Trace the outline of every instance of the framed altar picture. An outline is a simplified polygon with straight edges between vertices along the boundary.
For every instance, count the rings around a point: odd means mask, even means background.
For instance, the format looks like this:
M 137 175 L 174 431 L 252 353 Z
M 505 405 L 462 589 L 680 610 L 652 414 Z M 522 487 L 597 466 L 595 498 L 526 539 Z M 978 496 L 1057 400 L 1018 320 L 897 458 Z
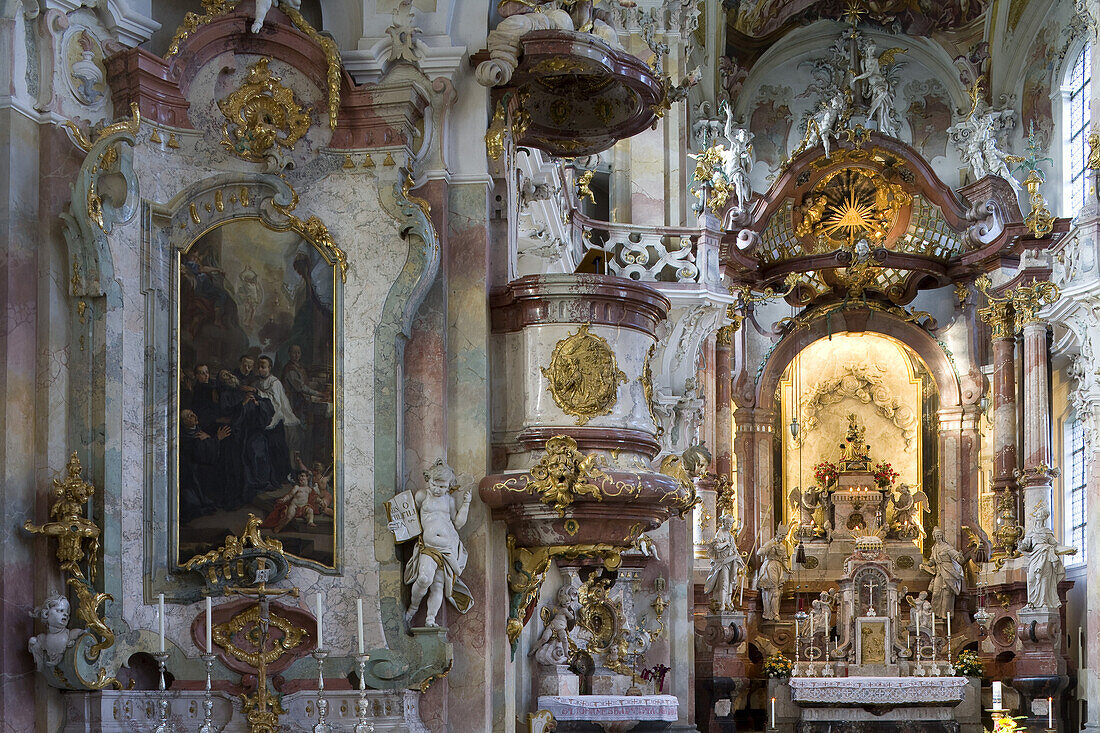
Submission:
M 221 546 L 227 535 L 240 533 L 251 513 L 263 519 L 262 533 L 281 542 L 286 553 L 302 562 L 324 568 L 334 568 L 340 505 L 335 467 L 339 458 L 336 431 L 336 308 L 339 277 L 336 266 L 322 249 L 296 231 L 275 231 L 257 219 L 232 220 L 204 233 L 178 253 L 178 401 L 175 510 L 177 564 Z

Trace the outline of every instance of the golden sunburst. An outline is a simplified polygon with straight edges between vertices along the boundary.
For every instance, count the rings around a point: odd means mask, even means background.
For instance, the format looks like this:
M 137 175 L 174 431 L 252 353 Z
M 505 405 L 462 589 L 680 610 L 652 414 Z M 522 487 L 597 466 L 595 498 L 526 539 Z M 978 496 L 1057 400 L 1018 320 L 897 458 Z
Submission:
M 823 226 L 830 236 L 836 236 L 841 229 L 850 241 L 858 235 L 872 228 L 872 218 L 875 212 L 874 204 L 861 200 L 855 191 L 849 191 L 845 199 L 836 207 L 829 211 Z

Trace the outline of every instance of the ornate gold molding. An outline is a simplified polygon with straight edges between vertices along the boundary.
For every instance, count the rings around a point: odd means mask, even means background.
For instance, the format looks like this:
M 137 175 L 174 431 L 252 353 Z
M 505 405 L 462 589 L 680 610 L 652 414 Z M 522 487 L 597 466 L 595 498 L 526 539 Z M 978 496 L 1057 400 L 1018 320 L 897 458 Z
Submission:
M 243 530 L 239 536 L 227 535 L 224 543 L 221 547 L 193 557 L 181 564 L 181 568 L 200 574 L 211 588 L 219 588 L 231 582 L 240 582 L 246 575 L 245 559 L 250 556 L 264 556 L 277 562 L 281 557 L 285 564 L 285 556 L 283 546 L 278 540 L 264 538 L 259 531 L 261 519 L 250 512 Z M 278 582 L 274 578 L 267 582 Z
M 662 435 L 664 430 L 658 421 L 654 407 L 654 389 L 651 362 L 656 350 L 656 344 L 651 344 L 647 352 L 640 381 L 643 390 L 643 394 L 648 412 L 656 427 L 658 436 Z
M 599 559 L 607 570 L 612 571 L 619 569 L 622 561 L 621 553 L 635 545 L 640 535 L 640 531 L 621 545 L 605 543 L 588 543 L 573 545 L 556 545 L 536 547 L 517 547 L 515 535 L 507 535 L 509 559 L 508 583 L 511 594 L 511 612 L 505 630 L 514 655 L 516 642 L 526 622 L 528 609 L 536 602 L 541 586 L 554 559 L 561 558 L 572 560 L 582 557 Z
M 583 425 L 594 417 L 610 413 L 617 400 L 618 384 L 627 382 L 627 375 L 618 368 L 615 355 L 605 339 L 589 332 L 590 324 L 584 324 L 573 334 L 557 342 L 552 354 L 550 365 L 541 370 L 549 383 L 547 388 L 558 406 L 563 412 L 577 417 L 577 425 Z
M 240 87 L 217 104 L 224 117 L 222 145 L 238 157 L 255 162 L 262 162 L 276 144 L 291 151 L 300 138 L 305 135 L 311 124 L 310 115 L 295 98 L 293 90 L 281 84 L 281 77 L 273 75 L 268 68 L 269 58 L 262 58 L 247 68 L 247 74 Z
M 131 135 L 136 136 L 140 128 L 141 118 L 138 103 L 131 103 L 131 118 L 110 124 L 96 130 L 94 139 L 89 138 L 73 121 L 64 121 L 63 126 L 69 130 L 75 143 L 85 152 L 89 152 L 94 144 L 110 135 L 125 131 Z
M 221 624 L 215 625 L 212 630 L 213 641 L 231 655 L 244 663 L 256 668 L 272 664 L 281 658 L 288 651 L 297 647 L 306 639 L 308 634 L 306 630 L 295 626 L 291 621 L 276 613 L 274 609 L 269 610 L 267 622 L 269 626 L 280 630 L 284 637 L 268 649 L 249 651 L 235 645 L 232 638 L 246 628 L 260 623 L 262 614 L 261 607 L 257 604 L 248 607 Z
M 596 479 L 610 480 L 596 465 L 598 454 L 583 455 L 578 449 L 576 441 L 571 437 L 559 435 L 546 441 L 546 452 L 535 466 L 530 469 L 531 480 L 530 486 L 540 493 L 542 502 L 552 506 L 560 516 L 564 516 L 564 509 L 573 503 L 575 497 L 588 496 L 602 502 L 603 496 L 602 488 L 591 482 Z
M 320 249 L 326 256 L 330 263 L 334 263 L 339 267 L 342 283 L 346 283 L 348 261 L 346 253 L 335 242 L 325 224 L 316 216 L 310 216 L 304 221 L 292 213 L 299 201 L 299 197 L 296 191 L 291 187 L 292 199 L 289 204 L 283 205 L 273 200 L 272 207 L 287 218 L 287 227 L 297 232 Z
M 1032 234 L 1036 239 L 1040 239 L 1050 234 L 1053 229 L 1054 217 L 1046 206 L 1045 199 L 1040 191 L 1040 187 L 1044 180 L 1038 171 L 1033 169 L 1029 173 L 1024 183 L 1028 191 L 1031 210 L 1025 219 L 1025 223 Z
M 993 339 L 1010 338 L 1025 326 L 1038 320 L 1037 313 L 1040 309 L 1057 301 L 1060 296 L 1059 287 L 1048 281 L 1036 281 L 1028 285 L 1022 285 L 1013 290 L 1006 291 L 1001 297 L 991 293 L 992 282 L 988 275 L 982 275 L 975 280 L 975 286 L 987 297 L 988 305 L 978 310 L 979 316 L 991 326 Z

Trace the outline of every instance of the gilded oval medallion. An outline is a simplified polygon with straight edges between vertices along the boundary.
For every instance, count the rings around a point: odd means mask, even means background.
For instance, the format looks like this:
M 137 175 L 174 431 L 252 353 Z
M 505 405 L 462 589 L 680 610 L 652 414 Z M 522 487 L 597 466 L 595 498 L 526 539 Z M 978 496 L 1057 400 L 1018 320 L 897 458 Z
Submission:
M 615 355 L 605 339 L 589 332 L 590 324 L 583 324 L 577 332 L 559 341 L 554 348 L 549 366 L 542 368 L 542 372 L 549 382 L 548 388 L 557 406 L 566 413 L 577 417 L 577 424 L 581 426 L 594 417 L 610 413 L 617 400 L 618 384 L 627 382 L 627 375 L 618 369 Z

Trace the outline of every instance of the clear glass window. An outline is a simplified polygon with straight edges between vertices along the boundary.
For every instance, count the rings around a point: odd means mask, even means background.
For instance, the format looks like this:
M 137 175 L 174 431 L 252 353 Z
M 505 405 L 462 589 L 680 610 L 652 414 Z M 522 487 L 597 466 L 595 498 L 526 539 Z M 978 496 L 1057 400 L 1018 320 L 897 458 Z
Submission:
M 1068 565 L 1085 562 L 1087 516 L 1086 507 L 1086 454 L 1083 425 L 1076 415 L 1068 423 L 1065 433 L 1066 461 L 1063 475 L 1065 531 L 1064 535 L 1066 544 L 1078 548 L 1077 555 L 1068 555 L 1063 558 Z
M 1076 215 L 1083 205 L 1088 189 L 1086 170 L 1090 116 L 1091 47 L 1086 45 L 1068 71 L 1063 86 L 1066 101 L 1064 122 L 1068 140 L 1064 160 L 1066 186 L 1066 199 L 1069 205 L 1068 215 Z

